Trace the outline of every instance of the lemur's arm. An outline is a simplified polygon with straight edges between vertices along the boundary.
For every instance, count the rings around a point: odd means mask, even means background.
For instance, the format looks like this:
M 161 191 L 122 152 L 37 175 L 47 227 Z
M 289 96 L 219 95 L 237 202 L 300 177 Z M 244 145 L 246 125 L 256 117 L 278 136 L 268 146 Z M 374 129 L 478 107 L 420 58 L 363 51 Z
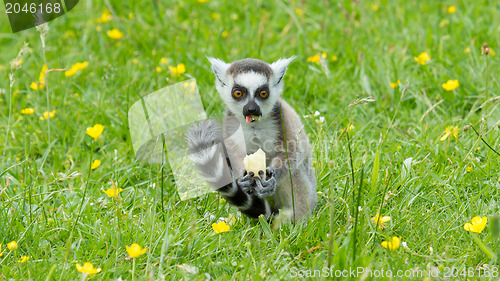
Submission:
M 227 147 L 222 140 L 222 133 L 217 125 L 211 119 L 194 125 L 188 132 L 188 147 L 190 152 L 189 157 L 194 162 L 201 174 L 210 185 L 214 188 L 229 202 L 236 207 L 243 213 L 249 217 L 256 218 L 263 214 L 269 221 L 278 211 L 271 207 L 266 199 L 260 197 L 254 192 L 250 192 L 250 190 L 255 190 L 257 180 L 253 177 L 253 173 L 248 174 L 244 173 L 238 175 L 235 171 L 236 165 L 232 166 L 227 151 L 235 148 L 231 146 Z
M 269 221 L 272 217 L 279 212 L 269 204 L 265 198 L 259 198 L 255 192 L 250 193 L 244 189 L 250 186 L 255 187 L 256 180 L 253 177 L 253 173 L 245 174 L 237 180 L 222 187 L 217 190 L 225 199 L 240 210 L 244 214 L 252 218 L 256 218 L 263 214 Z

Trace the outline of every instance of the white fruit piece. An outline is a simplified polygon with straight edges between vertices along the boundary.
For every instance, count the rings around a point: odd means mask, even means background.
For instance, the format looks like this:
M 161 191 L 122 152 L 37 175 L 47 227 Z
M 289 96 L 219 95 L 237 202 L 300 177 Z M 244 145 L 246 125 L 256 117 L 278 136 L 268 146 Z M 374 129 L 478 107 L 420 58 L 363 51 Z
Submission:
M 264 151 L 260 149 L 255 152 L 255 153 L 248 155 L 244 158 L 244 165 L 247 172 L 248 173 L 253 172 L 255 176 L 261 177 L 258 174 L 259 171 L 266 171 L 266 156 Z

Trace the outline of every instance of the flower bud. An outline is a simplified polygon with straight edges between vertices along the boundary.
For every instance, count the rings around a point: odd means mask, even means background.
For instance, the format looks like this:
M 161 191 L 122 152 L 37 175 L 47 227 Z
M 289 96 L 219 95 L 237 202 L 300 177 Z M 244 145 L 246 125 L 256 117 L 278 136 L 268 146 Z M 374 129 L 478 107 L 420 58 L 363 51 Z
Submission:
M 481 53 L 484 55 L 489 55 L 490 51 L 488 44 L 486 43 L 487 42 L 483 43 L 481 50 Z

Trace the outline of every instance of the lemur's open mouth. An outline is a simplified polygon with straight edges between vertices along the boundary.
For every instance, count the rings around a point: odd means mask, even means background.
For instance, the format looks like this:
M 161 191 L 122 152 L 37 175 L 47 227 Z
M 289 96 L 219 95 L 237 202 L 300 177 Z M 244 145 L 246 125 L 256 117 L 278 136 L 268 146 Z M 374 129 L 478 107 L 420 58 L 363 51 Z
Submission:
M 246 120 L 247 123 L 254 122 L 258 120 L 259 118 L 259 116 L 253 115 L 247 115 L 249 116 L 245 116 Z

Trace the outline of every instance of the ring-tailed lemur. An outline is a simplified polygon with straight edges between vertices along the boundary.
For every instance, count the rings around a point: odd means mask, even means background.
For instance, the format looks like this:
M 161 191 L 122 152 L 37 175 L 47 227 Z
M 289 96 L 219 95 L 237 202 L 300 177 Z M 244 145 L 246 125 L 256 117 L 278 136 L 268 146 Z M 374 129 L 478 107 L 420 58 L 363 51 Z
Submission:
M 295 57 L 281 59 L 271 64 L 255 59 L 244 59 L 229 64 L 219 59 L 209 58 L 216 77 L 216 88 L 227 106 L 223 133 L 214 121 L 208 120 L 198 123 L 191 128 L 187 135 L 190 158 L 197 166 L 203 176 L 218 192 L 243 213 L 250 217 L 257 218 L 260 214 L 270 219 L 282 208 L 290 215 L 292 220 L 297 220 L 311 213 L 317 201 L 315 171 L 312 166 L 312 154 L 310 144 L 298 114 L 280 96 L 283 90 L 283 79 L 288 65 Z M 267 167 L 265 176 L 261 171 L 258 178 L 251 172 L 247 174 L 243 165 L 243 159 L 248 154 L 254 153 L 260 148 L 265 152 Z M 238 128 L 242 129 L 243 135 L 233 134 Z

